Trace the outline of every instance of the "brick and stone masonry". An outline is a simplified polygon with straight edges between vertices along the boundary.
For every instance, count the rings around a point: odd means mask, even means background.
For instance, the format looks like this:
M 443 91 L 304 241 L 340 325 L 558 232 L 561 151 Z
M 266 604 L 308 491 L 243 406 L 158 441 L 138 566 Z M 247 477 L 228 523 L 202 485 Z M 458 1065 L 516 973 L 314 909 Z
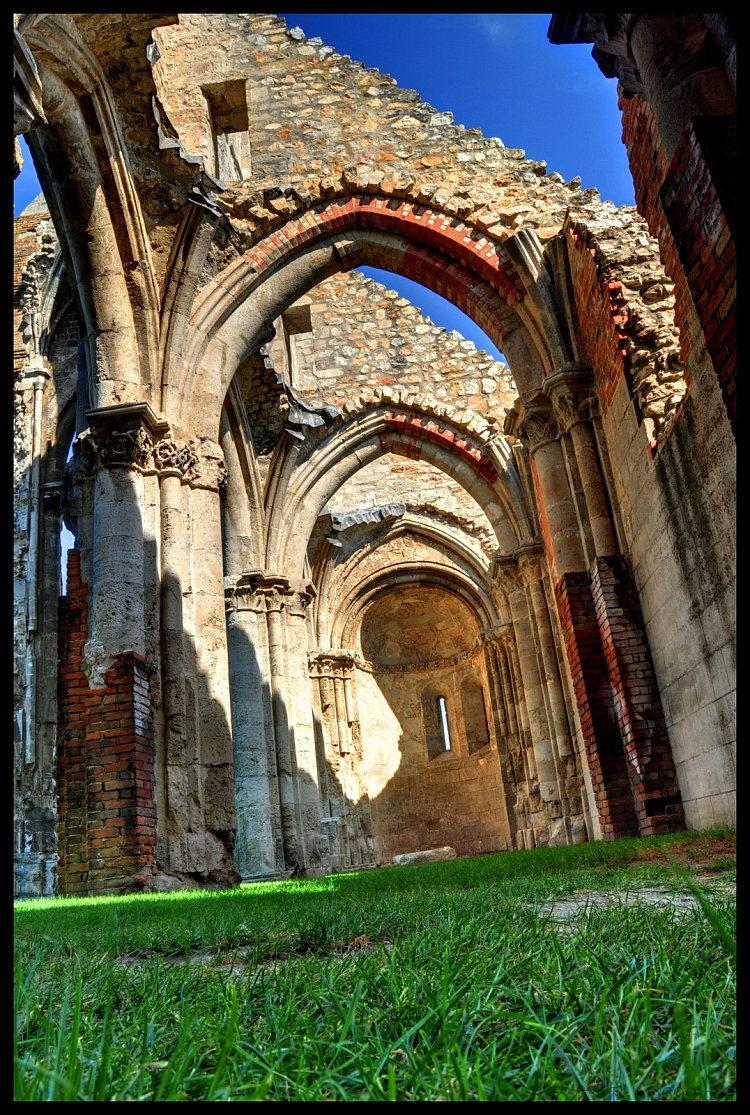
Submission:
M 716 125 L 697 117 L 687 124 L 670 161 L 666 160 L 649 104 L 638 96 L 619 98 L 623 117 L 623 139 L 628 150 L 638 208 L 659 243 L 666 270 L 676 283 L 675 319 L 680 331 L 683 359 L 686 364 L 693 341 L 688 320 L 688 310 L 694 304 L 720 384 L 732 429 L 736 432 L 736 248 L 729 225 L 729 215 L 719 196 L 711 151 Z M 733 183 L 725 183 L 724 197 L 733 190 Z
M 635 14 L 553 16 L 554 41 L 596 42 L 623 84 L 623 132 L 633 168 L 637 207 L 619 207 L 443 111 L 270 14 L 34 14 L 16 15 L 17 88 L 37 91 L 16 113 L 45 182 L 56 183 L 55 220 L 38 208 L 16 221 L 14 494 L 16 871 L 28 893 L 54 893 L 57 840 L 63 893 L 104 893 L 233 883 L 262 866 L 305 873 L 361 865 L 402 852 L 388 837 L 421 841 L 447 785 L 461 783 L 460 845 L 446 829 L 437 842 L 469 851 L 732 823 L 735 816 L 734 423 L 735 344 L 732 149 L 733 34 L 727 16 Z M 432 648 L 428 607 L 421 625 L 431 652 L 381 670 L 355 656 L 367 608 L 380 618 L 410 585 L 440 586 L 442 612 L 453 596 L 470 604 L 480 640 L 455 667 L 481 679 L 490 744 L 478 748 L 462 683 L 444 674 L 457 745 L 449 757 L 424 758 L 426 711 L 415 679 L 444 665 L 451 646 Z M 355 270 L 376 266 L 422 282 L 469 314 L 507 357 L 507 368 L 440 331 Z M 411 758 L 434 771 L 434 796 L 422 802 L 412 831 L 388 818 L 389 789 L 408 782 Z M 67 596 L 58 607 L 60 513 L 76 537 Z M 239 593 L 242 643 L 228 639 L 225 611 Z M 93 440 L 116 464 L 95 474 L 84 450 Z M 413 630 L 414 609 L 389 613 L 395 630 Z M 138 432 L 113 420 L 123 410 L 147 416 Z M 244 591 L 253 584 L 287 587 L 266 613 L 268 591 Z M 55 181 L 65 165 L 76 166 L 75 190 Z M 383 727 L 389 756 L 365 752 Z M 256 840 L 261 808 L 269 840 Z M 76 434 L 75 468 L 64 464 Z
M 71 549 L 68 556 L 67 595 L 60 600 L 59 634 L 60 664 L 58 699 L 58 745 L 59 843 L 58 886 L 61 894 L 109 893 L 124 879 L 130 888 L 145 887 L 155 872 L 156 809 L 154 791 L 154 738 L 148 681 L 143 656 L 131 651 L 113 655 L 113 665 L 105 674 L 105 687 L 90 689 L 82 663 L 88 623 L 87 585 L 80 580 L 80 552 Z

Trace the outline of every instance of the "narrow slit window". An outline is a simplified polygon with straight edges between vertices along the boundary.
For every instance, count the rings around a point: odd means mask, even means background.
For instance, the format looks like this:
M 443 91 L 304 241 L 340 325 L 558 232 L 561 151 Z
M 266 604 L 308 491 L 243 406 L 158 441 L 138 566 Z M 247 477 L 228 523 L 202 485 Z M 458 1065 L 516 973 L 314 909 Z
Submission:
M 452 749 L 448 719 L 446 700 L 444 696 L 437 696 L 437 702 L 438 718 L 442 734 L 443 748 L 446 752 Z

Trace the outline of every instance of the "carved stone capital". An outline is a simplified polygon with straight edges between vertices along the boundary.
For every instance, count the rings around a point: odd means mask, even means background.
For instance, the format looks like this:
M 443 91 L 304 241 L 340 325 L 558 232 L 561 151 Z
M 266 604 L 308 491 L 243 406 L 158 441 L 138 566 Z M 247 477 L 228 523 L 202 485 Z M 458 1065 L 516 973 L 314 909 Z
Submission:
M 94 449 L 97 466 L 108 468 L 118 467 L 145 471 L 153 466 L 153 446 L 169 429 L 168 423 L 155 414 L 147 402 L 109 406 L 88 411 L 86 415 L 90 432 L 89 447 Z
M 292 589 L 289 579 L 284 576 L 271 574 L 259 569 L 242 572 L 234 583 L 225 583 L 225 597 L 227 608 L 234 611 L 241 610 L 266 611 L 269 603 L 273 605 Z
M 513 555 L 498 555 L 493 559 L 492 568 L 492 579 L 508 597 L 521 588 L 520 572 L 517 558 Z
M 543 567 L 544 549 L 541 543 L 531 543 L 518 548 L 515 553 L 518 563 L 519 571 L 524 584 L 527 585 L 540 580 L 543 576 L 544 571 Z
M 150 465 L 153 448 L 153 440 L 144 428 L 137 428 L 118 430 L 114 429 L 102 430 L 96 435 L 95 442 L 100 463 L 107 468 L 118 467 L 145 470 Z
M 592 402 L 595 398 L 593 375 L 590 369 L 573 368 L 560 370 L 545 378 L 543 385 L 543 391 L 552 404 L 554 416 L 562 432 L 567 432 L 576 423 L 589 421 L 592 413 Z
M 304 616 L 309 605 L 317 594 L 311 582 L 305 581 L 294 583 L 284 575 L 269 573 L 263 570 L 257 569 L 243 572 L 234 583 L 225 583 L 225 603 L 228 611 L 250 611 L 271 613 L 284 611 L 292 615 Z
M 531 452 L 543 445 L 557 439 L 560 432 L 548 399 L 540 392 L 533 399 L 525 401 L 519 398 L 506 416 L 504 426 L 505 434 L 516 438 Z
M 483 633 L 482 637 L 485 642 L 491 644 L 495 643 L 502 644 L 510 644 L 515 643 L 515 630 L 512 623 L 503 623 L 498 625 Z
M 337 679 L 345 680 L 353 677 L 355 667 L 358 663 L 358 657 L 354 651 L 343 649 L 339 650 L 318 650 L 309 652 L 308 657 L 310 677 Z
M 154 446 L 153 453 L 154 465 L 161 476 L 168 475 L 176 475 L 183 479 L 190 477 L 197 463 L 197 457 L 191 446 L 184 442 L 169 438 L 164 438 Z
M 292 590 L 287 596 L 285 602 L 285 610 L 291 615 L 302 617 L 306 615 L 309 606 L 315 598 L 317 594 L 312 582 L 305 582 L 292 589 Z
M 191 487 L 214 491 L 220 491 L 225 487 L 228 479 L 228 471 L 224 462 L 223 455 L 220 446 L 207 443 L 192 451 L 194 459 L 187 472 L 187 478 L 190 483 Z

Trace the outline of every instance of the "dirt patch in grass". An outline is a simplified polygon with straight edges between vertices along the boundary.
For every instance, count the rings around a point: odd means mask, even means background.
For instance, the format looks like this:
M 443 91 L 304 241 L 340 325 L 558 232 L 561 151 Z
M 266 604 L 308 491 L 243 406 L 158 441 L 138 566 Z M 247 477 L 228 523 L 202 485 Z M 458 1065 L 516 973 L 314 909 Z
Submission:
M 683 837 L 679 837 L 665 846 L 640 845 L 637 849 L 637 859 L 666 863 L 674 860 L 687 868 L 701 873 L 712 874 L 732 870 L 736 863 L 736 834 L 723 834 L 719 836 L 687 834 Z
M 694 909 L 699 906 L 698 899 L 686 889 L 675 887 L 651 886 L 641 886 L 620 890 L 580 890 L 571 895 L 560 896 L 540 906 L 540 913 L 550 917 L 554 923 L 570 925 L 572 918 L 577 917 L 594 908 L 603 908 L 619 906 L 631 906 L 642 903 L 662 907 L 671 907 L 678 910 Z M 733 881 L 717 879 L 715 874 L 692 876 L 708 899 L 736 894 L 736 885 Z
M 670 866 L 678 864 L 688 870 L 692 879 L 702 890 L 706 898 L 736 895 L 736 834 L 711 835 L 691 833 L 662 845 L 638 844 L 634 850 L 633 862 L 644 861 Z M 571 919 L 594 907 L 630 906 L 643 902 L 658 906 L 670 906 L 676 909 L 696 908 L 700 904 L 685 882 L 676 877 L 671 885 L 638 885 L 622 890 L 581 890 L 569 895 L 559 896 L 541 906 L 540 912 L 559 924 L 570 924 Z
M 307 941 L 281 946 L 265 956 L 259 956 L 256 946 L 200 947 L 169 951 L 155 950 L 151 951 L 141 950 L 115 958 L 115 963 L 124 968 L 142 967 L 144 962 L 160 957 L 165 963 L 183 966 L 187 964 L 210 965 L 219 968 L 243 971 L 251 964 L 261 967 L 273 967 L 296 956 L 302 956 L 312 953 L 342 957 L 351 953 L 364 953 L 374 951 L 379 945 L 392 946 L 392 941 L 389 937 L 379 941 L 367 935 L 360 935 L 348 941 Z

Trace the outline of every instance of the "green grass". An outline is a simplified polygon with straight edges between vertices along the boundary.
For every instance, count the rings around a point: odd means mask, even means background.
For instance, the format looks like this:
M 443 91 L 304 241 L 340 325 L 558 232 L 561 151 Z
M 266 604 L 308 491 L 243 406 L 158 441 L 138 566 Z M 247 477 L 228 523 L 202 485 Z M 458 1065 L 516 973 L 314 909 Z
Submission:
M 237 890 L 103 898 L 26 900 L 15 904 L 15 1101 L 376 1101 L 735 1100 L 735 902 L 717 874 L 698 886 L 695 867 L 682 868 L 670 853 L 679 841 L 684 860 L 711 835 L 699 833 L 511 853 L 295 881 L 244 885 Z M 641 902 L 584 908 L 561 924 L 547 912 L 550 899 L 595 891 L 633 892 L 652 885 L 694 894 L 695 905 L 685 908 Z

